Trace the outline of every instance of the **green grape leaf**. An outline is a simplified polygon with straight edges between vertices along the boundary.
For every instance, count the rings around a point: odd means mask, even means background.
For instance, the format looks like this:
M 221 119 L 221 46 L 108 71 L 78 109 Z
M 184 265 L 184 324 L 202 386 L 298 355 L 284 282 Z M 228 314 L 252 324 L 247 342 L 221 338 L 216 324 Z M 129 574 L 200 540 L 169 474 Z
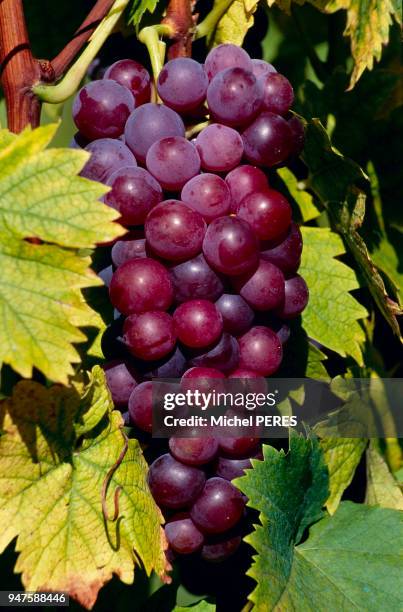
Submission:
M 372 440 L 366 452 L 367 478 L 367 486 L 365 503 L 369 505 L 378 505 L 384 508 L 390 508 L 399 510 L 403 510 L 403 494 L 398 483 L 390 472 L 386 463 L 373 442 Z
M 343 156 L 332 146 L 327 133 L 318 119 L 308 123 L 305 146 L 303 157 L 309 169 L 309 185 L 316 194 L 327 211 L 335 228 L 342 236 L 348 250 L 355 259 L 358 269 L 375 302 L 396 335 L 401 338 L 399 327 L 396 317 L 402 313 L 400 307 L 388 294 L 383 281 L 368 251 L 366 244 L 358 231 L 363 223 L 365 211 L 365 194 L 358 189 L 359 182 L 368 179 L 360 167 L 351 160 Z
M 320 215 L 320 211 L 314 201 L 312 194 L 305 190 L 305 185 L 300 183 L 288 168 L 284 167 L 276 171 L 282 180 L 289 193 L 298 206 L 300 213 L 302 222 L 306 222 L 316 218 Z
M 145 12 L 148 12 L 152 14 L 155 10 L 159 1 L 160 0 L 134 0 L 131 4 L 129 10 L 128 23 L 134 25 L 138 24 L 141 20 Z
M 334 258 L 344 253 L 344 247 L 341 238 L 327 228 L 301 227 L 304 243 L 300 272 L 306 281 L 310 291 L 310 298 L 307 307 L 302 315 L 302 322 L 307 335 L 323 345 L 337 352 L 342 356 L 351 355 L 361 366 L 362 362 L 362 354 L 360 346 L 365 340 L 365 335 L 357 320 L 368 316 L 365 308 L 359 304 L 349 292 L 359 287 L 354 271 L 346 265 Z
M 351 482 L 356 469 L 367 444 L 367 440 L 360 438 L 323 438 L 320 443 L 329 472 L 329 481 L 330 495 L 326 502 L 326 507 L 330 514 L 334 514 L 338 507 L 342 496 L 345 490 Z
M 259 0 L 234 0 L 219 21 L 215 30 L 212 41 L 214 46 L 224 43 L 232 43 L 241 46 L 247 32 L 254 24 L 254 13 L 258 5 Z M 220 4 L 221 0 L 215 0 L 214 6 Z
M 96 243 L 109 241 L 125 232 L 122 227 L 113 222 L 118 216 L 115 211 L 97 200 L 106 191 L 105 187 L 77 176 L 88 157 L 86 152 L 66 149 L 46 149 L 58 126 L 48 125 L 34 130 L 28 129 L 19 135 L 10 137 L 6 130 L 0 132 L 0 141 L 4 145 L 0 152 L 0 261 L 3 272 L 0 284 L 0 301 L 2 316 L 0 327 L 0 362 L 8 363 L 23 377 L 30 378 L 34 365 L 50 379 L 64 383 L 73 372 L 72 363 L 79 362 L 79 355 L 73 344 L 84 341 L 86 337 L 79 327 L 91 326 L 102 327 L 102 319 L 86 304 L 81 289 L 103 284 L 90 268 L 90 257 L 82 250 L 94 247 Z
M 162 517 L 151 496 L 146 481 L 147 466 L 137 440 L 128 441 L 127 453 L 122 453 L 126 443 L 122 431 L 122 417 L 113 407 L 102 369 L 96 366 L 86 388 L 81 382 L 70 387 L 55 385 L 48 389 L 33 381 L 22 381 L 15 386 L 13 396 L 0 404 L 3 434 L 0 438 L 0 519 L 3 526 L 0 536 L 0 552 L 16 537 L 17 560 L 15 571 L 21 573 L 24 586 L 29 591 L 46 590 L 66 591 L 88 609 L 93 606 L 100 588 L 116 574 L 124 583 L 132 584 L 135 565 L 141 562 L 148 575 L 153 571 L 164 578 L 166 566 L 161 528 Z M 119 519 L 114 523 L 105 521 L 102 506 L 102 491 L 108 472 L 115 467 L 107 490 L 106 503 L 109 514 L 113 515 L 115 489 L 121 487 L 118 503 Z

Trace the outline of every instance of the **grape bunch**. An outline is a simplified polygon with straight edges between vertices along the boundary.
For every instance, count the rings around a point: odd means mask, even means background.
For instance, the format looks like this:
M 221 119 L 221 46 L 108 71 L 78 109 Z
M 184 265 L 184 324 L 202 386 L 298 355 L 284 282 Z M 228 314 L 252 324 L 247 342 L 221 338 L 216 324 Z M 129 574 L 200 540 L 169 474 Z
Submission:
M 79 91 L 73 105 L 73 115 L 78 131 L 71 145 L 92 153 L 81 174 L 111 187 L 103 201 L 120 212 L 120 222 L 129 232 L 110 247 L 110 270 L 103 274 L 117 318 L 104 335 L 104 354 L 113 358 L 104 368 L 115 406 L 124 412 L 126 423 L 150 434 L 152 427 L 152 378 L 182 378 L 181 385 L 202 384 L 202 380 L 263 379 L 278 371 L 290 332 L 287 321 L 299 316 L 308 302 L 308 287 L 298 272 L 303 242 L 298 225 L 292 221 L 290 204 L 282 194 L 270 186 L 270 170 L 288 163 L 302 151 L 304 136 L 303 124 L 290 111 L 294 95 L 290 82 L 265 60 L 253 59 L 241 48 L 227 43 L 210 50 L 203 65 L 188 57 L 169 60 L 160 72 L 155 89 L 145 68 L 131 59 L 120 60 L 107 69 L 103 78 L 87 84 Z M 258 438 L 170 438 L 169 452 L 156 458 L 149 469 L 149 485 L 153 496 L 168 518 L 165 530 L 171 549 L 180 555 L 200 551 L 203 558 L 212 561 L 223 560 L 238 547 L 246 500 L 230 481 L 250 466 L 250 458 L 259 455 Z

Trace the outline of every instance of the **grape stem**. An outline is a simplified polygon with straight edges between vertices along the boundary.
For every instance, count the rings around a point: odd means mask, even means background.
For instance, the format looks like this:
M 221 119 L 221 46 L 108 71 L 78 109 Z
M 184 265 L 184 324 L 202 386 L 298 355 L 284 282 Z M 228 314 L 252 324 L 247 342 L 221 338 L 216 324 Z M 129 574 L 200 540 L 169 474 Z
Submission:
M 207 127 L 211 124 L 211 123 L 210 119 L 206 121 L 202 122 L 189 127 L 186 131 L 186 138 L 189 139 L 193 138 L 196 135 L 200 133 L 203 129 Z
M 169 0 L 165 16 L 162 23 L 166 25 L 170 26 L 172 32 L 170 37 L 174 42 L 170 47 L 168 53 L 169 60 L 179 57 L 191 57 L 191 47 L 194 33 L 196 16 L 193 16 L 192 12 L 193 0 Z
M 210 12 L 201 23 L 197 25 L 195 35 L 196 40 L 207 36 L 209 39 L 214 32 L 218 23 L 222 17 L 234 1 L 235 0 L 218 0 L 214 5 L 213 9 Z
M 165 60 L 165 43 L 160 40 L 160 36 L 172 36 L 172 29 L 170 25 L 162 23 L 143 28 L 138 34 L 138 38 L 147 48 L 149 55 L 153 73 L 155 83 L 156 82 Z
M 38 84 L 32 87 L 32 90 L 42 101 L 52 103 L 59 103 L 63 102 L 71 96 L 78 88 L 89 66 L 116 25 L 129 1 L 130 0 L 115 0 L 109 12 L 95 30 L 92 35 L 89 43 L 80 56 L 67 72 L 61 81 L 55 85 L 50 85 Z

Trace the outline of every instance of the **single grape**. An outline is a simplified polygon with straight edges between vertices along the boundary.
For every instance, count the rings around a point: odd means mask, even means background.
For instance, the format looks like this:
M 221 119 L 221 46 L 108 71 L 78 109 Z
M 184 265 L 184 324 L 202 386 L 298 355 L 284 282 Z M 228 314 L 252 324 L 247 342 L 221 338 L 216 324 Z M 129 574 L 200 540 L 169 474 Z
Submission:
M 146 69 L 139 63 L 130 59 L 122 59 L 109 66 L 104 75 L 103 79 L 111 79 L 130 90 L 134 98 L 136 108 L 150 100 L 151 90 L 151 82 L 150 75 Z
M 234 337 L 227 333 L 223 333 L 219 341 L 214 347 L 207 351 L 203 351 L 193 352 L 188 359 L 188 365 L 191 367 L 205 367 L 217 369 L 224 373 L 232 370 L 238 366 L 239 360 L 239 348 L 237 340 Z
M 229 481 L 244 475 L 246 469 L 252 468 L 252 466 L 250 458 L 242 459 L 238 459 L 223 457 L 219 456 L 217 460 L 214 471 L 215 475 Z
M 139 162 L 145 163 L 147 153 L 152 144 L 163 138 L 177 136 L 181 137 L 185 136 L 185 129 L 184 124 L 180 116 L 173 110 L 162 104 L 146 103 L 133 111 L 127 121 L 124 132 L 126 145 L 130 148 Z
M 256 78 L 264 77 L 268 74 L 275 73 L 277 72 L 273 65 L 263 60 L 259 59 L 252 59 L 252 71 Z
M 198 438 L 195 437 L 191 438 L 170 438 L 169 443 L 169 449 L 173 456 L 179 461 L 188 465 L 195 465 L 195 466 L 207 464 L 214 459 L 218 451 L 218 443 L 216 439 L 206 437 Z
M 147 218 L 145 224 L 145 233 L 147 241 L 153 252 L 161 257 L 170 261 L 179 261 L 191 258 L 201 252 L 203 241 L 206 230 L 206 225 L 201 215 L 181 202 L 176 200 L 166 200 L 152 209 Z
M 143 431 L 150 433 L 152 432 L 152 424 L 153 420 L 152 411 L 152 381 L 145 381 L 136 386 L 129 397 L 128 406 L 131 424 L 136 426 Z
M 191 208 L 199 212 L 208 224 L 213 220 L 228 213 L 231 205 L 231 197 L 229 189 L 226 183 L 223 179 L 216 175 L 208 173 L 204 173 L 194 177 L 184 185 L 181 194 L 181 200 Z
M 92 180 L 102 182 L 106 182 L 109 175 L 122 166 L 136 166 L 137 164 L 134 156 L 130 150 L 125 144 L 118 140 L 110 138 L 102 138 L 89 143 L 84 149 L 92 154 L 79 175 Z
M 113 265 L 117 268 L 118 267 L 130 259 L 143 258 L 147 257 L 146 244 L 146 238 L 134 237 L 133 233 L 129 233 L 128 235 L 116 241 L 113 246 L 111 252 L 111 257 Z
M 270 246 L 270 244 L 261 244 L 261 258 L 275 265 L 283 271 L 283 273 L 287 275 L 295 273 L 299 267 L 303 244 L 301 232 L 297 224 L 291 223 L 289 231 L 285 239 L 275 246 Z
M 204 170 L 216 172 L 226 172 L 237 166 L 241 161 L 243 154 L 243 142 L 241 137 L 237 131 L 227 126 L 215 123 L 213 123 L 202 130 L 197 137 L 195 144 L 201 160 L 201 165 Z
M 236 212 L 242 200 L 248 195 L 254 192 L 258 192 L 265 191 L 268 187 L 268 181 L 266 176 L 262 170 L 253 166 L 247 165 L 243 165 L 234 169 L 227 175 L 225 179 L 229 187 L 232 201 L 231 206 L 231 212 Z
M 125 321 L 123 330 L 124 332 L 124 340 L 132 354 L 138 358 L 148 361 L 160 359 L 170 353 L 174 346 L 176 341 L 176 337 L 172 318 L 169 314 L 159 311 L 149 311 L 143 313 L 129 316 Z
M 223 294 L 215 303 L 223 318 L 223 330 L 235 336 L 245 333 L 252 325 L 254 318 L 254 312 L 245 300 L 240 295 L 228 294 Z
M 282 162 L 288 157 L 292 150 L 293 144 L 293 139 L 291 130 L 286 120 L 278 115 L 266 111 L 261 113 L 242 133 L 245 157 L 252 163 L 270 167 Z
M 204 65 L 205 70 L 209 80 L 210 80 L 218 73 L 228 68 L 238 67 L 247 70 L 252 70 L 252 62 L 247 52 L 239 46 L 232 44 L 221 44 L 211 50 L 207 56 Z
M 196 108 L 205 100 L 208 83 L 208 79 L 202 65 L 192 59 L 185 57 L 180 57 L 167 62 L 162 69 L 159 75 L 157 85 L 157 90 L 160 97 L 167 106 L 179 112 L 187 112 Z
M 233 555 L 239 547 L 242 541 L 242 536 L 239 534 L 230 535 L 230 536 L 218 538 L 206 541 L 202 547 L 200 555 L 203 560 L 212 563 L 221 563 Z
M 286 77 L 276 72 L 272 72 L 260 78 L 258 83 L 261 83 L 263 90 L 263 107 L 265 110 L 282 116 L 286 114 L 290 108 L 294 100 L 294 94 L 292 86 Z
M 188 506 L 192 504 L 202 491 L 205 483 L 205 476 L 203 471 L 196 467 L 185 465 L 177 461 L 169 454 L 164 454 L 155 460 L 150 466 L 148 476 L 148 483 L 152 494 L 158 505 L 170 508 L 176 509 Z
M 211 81 L 207 90 L 207 100 L 210 111 L 214 119 L 221 123 L 231 126 L 241 126 L 251 121 L 257 114 L 262 104 L 262 88 L 253 73 L 241 68 L 230 68 L 217 74 Z
M 201 254 L 196 257 L 175 265 L 170 268 L 170 273 L 174 291 L 174 297 L 176 302 L 181 303 L 191 299 L 203 298 L 214 301 L 221 295 L 224 290 L 222 281 L 207 263 L 204 257 Z
M 192 367 L 183 374 L 180 385 L 182 391 L 198 391 L 207 393 L 213 390 L 219 392 L 224 391 L 224 383 L 221 382 L 225 379 L 225 375 L 220 371 L 216 369 L 208 367 Z
M 216 341 L 222 333 L 223 325 L 221 314 L 213 303 L 203 298 L 198 300 L 190 300 L 181 304 L 175 311 L 173 317 L 175 325 L 175 329 L 179 340 L 188 347 L 197 348 L 207 347 Z
M 274 240 L 283 236 L 290 226 L 292 217 L 291 206 L 283 195 L 279 192 L 271 189 L 260 192 L 249 193 L 241 202 L 237 211 L 237 216 L 249 223 L 260 240 Z
M 146 165 L 148 170 L 159 182 L 163 188 L 172 191 L 180 190 L 190 179 L 198 174 L 200 170 L 200 160 L 199 155 L 195 146 L 184 138 L 177 136 L 160 139 L 152 145 L 147 152 L 146 161 Z
M 305 137 L 305 129 L 303 124 L 297 116 L 293 115 L 286 120 L 292 132 L 293 143 L 292 147 L 291 154 L 297 156 L 301 153 L 304 147 Z
M 204 536 L 197 528 L 190 518 L 181 516 L 177 517 L 174 517 L 167 522 L 164 529 L 166 537 L 171 548 L 178 554 L 191 554 L 199 550 L 203 546 L 204 540 Z
M 230 217 L 222 217 L 214 220 L 208 227 L 203 242 L 203 253 L 209 265 L 219 272 L 232 276 L 248 272 L 256 268 L 258 261 L 258 245 L 257 240 L 249 224 L 241 219 Z
M 105 373 L 106 381 L 114 403 L 117 408 L 126 406 L 129 400 L 130 395 L 137 385 L 139 378 L 138 374 L 134 368 L 126 362 L 119 360 L 114 360 L 104 365 L 103 369 Z
M 275 332 L 279 339 L 282 345 L 286 344 L 288 341 L 290 337 L 291 333 L 290 327 L 286 324 L 284 323 Z
M 220 454 L 233 458 L 243 458 L 250 457 L 256 450 L 259 443 L 259 438 L 247 437 L 219 437 L 218 439 L 220 451 Z
M 179 347 L 176 347 L 172 353 L 160 360 L 153 362 L 142 363 L 142 367 L 140 368 L 143 379 L 164 378 L 180 378 L 186 369 L 186 359 Z
M 306 283 L 302 277 L 298 275 L 296 275 L 285 281 L 285 296 L 283 304 L 276 310 L 276 314 L 283 319 L 291 319 L 300 315 L 307 305 L 309 297 L 309 292 Z
M 119 211 L 121 215 L 120 223 L 126 226 L 131 226 L 143 224 L 150 210 L 160 202 L 162 201 L 162 190 L 159 184 L 150 173 L 142 168 L 135 168 L 123 167 L 109 176 L 107 183 L 111 188 L 104 198 L 106 204 Z
M 130 260 L 120 266 L 114 273 L 109 290 L 110 294 L 110 299 L 114 307 L 118 309 L 121 313 L 126 315 L 140 313 L 149 310 L 167 310 L 171 304 L 173 299 L 173 290 L 171 281 L 168 273 L 162 264 L 150 258 L 138 259 Z
M 203 490 L 191 508 L 190 515 L 197 527 L 205 534 L 215 534 L 224 532 L 232 528 L 241 518 L 243 514 L 245 503 L 241 492 L 225 479 L 214 477 L 207 480 Z
M 252 273 L 233 278 L 233 283 L 234 287 L 249 305 L 256 310 L 261 311 L 273 310 L 280 307 L 284 300 L 285 285 L 284 276 L 280 269 L 274 265 L 266 261 L 261 259 L 257 269 Z
M 240 356 L 239 365 L 242 368 L 250 369 L 263 375 L 268 376 L 274 373 L 280 365 L 282 360 L 282 345 L 276 334 L 268 328 L 263 326 L 254 326 L 239 339 Z
M 74 122 L 81 133 L 90 140 L 94 140 L 100 138 L 116 138 L 120 136 L 124 129 L 126 121 L 134 107 L 134 100 L 132 94 L 124 87 L 110 79 L 91 82 L 81 88 L 75 98 L 72 109 Z

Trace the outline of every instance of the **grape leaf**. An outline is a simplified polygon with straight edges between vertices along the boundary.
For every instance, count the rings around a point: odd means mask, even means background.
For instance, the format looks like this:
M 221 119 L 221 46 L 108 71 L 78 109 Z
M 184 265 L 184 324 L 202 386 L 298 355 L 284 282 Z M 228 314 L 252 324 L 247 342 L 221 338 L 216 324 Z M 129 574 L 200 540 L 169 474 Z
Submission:
M 364 221 L 365 207 L 365 195 L 357 187 L 361 181 L 367 179 L 361 168 L 351 160 L 343 156 L 332 146 L 326 131 L 318 120 L 309 121 L 306 133 L 306 142 L 303 157 L 309 169 L 309 184 L 327 211 L 334 227 L 342 236 L 349 251 L 355 259 L 358 269 L 370 291 L 376 304 L 396 335 L 401 336 L 396 316 L 403 313 L 398 305 L 388 294 L 383 281 L 371 258 L 365 243 L 358 231 Z
M 324 438 L 319 442 L 324 453 L 324 457 L 329 471 L 329 481 L 330 495 L 326 502 L 326 506 L 330 514 L 334 514 L 338 507 L 344 491 L 352 481 L 356 469 L 367 444 L 367 440 L 360 438 Z
M 399 510 L 403 510 L 403 494 L 396 480 L 390 472 L 386 463 L 381 455 L 372 440 L 366 452 L 367 476 L 367 486 L 365 502 L 370 505 L 378 505 L 384 508 L 390 508 Z
M 152 14 L 155 10 L 159 1 L 160 0 L 134 0 L 130 6 L 128 19 L 128 23 L 135 25 L 139 23 L 143 16 L 146 11 Z
M 334 258 L 344 253 L 344 248 L 341 238 L 327 228 L 301 227 L 304 243 L 300 272 L 306 281 L 310 291 L 310 296 L 308 305 L 302 315 L 303 326 L 309 337 L 344 356 L 351 355 L 358 363 L 362 365 L 362 353 L 359 344 L 365 341 L 365 335 L 357 320 L 367 316 L 367 310 L 357 302 L 349 292 L 359 287 L 354 271 L 346 265 Z
M 278 175 L 279 175 L 292 198 L 298 205 L 302 220 L 304 223 L 313 219 L 320 215 L 320 211 L 314 201 L 313 197 L 309 192 L 305 190 L 305 185 L 298 182 L 298 181 L 292 172 L 288 168 L 284 167 L 277 170 Z
M 101 327 L 102 320 L 85 302 L 80 289 L 103 284 L 90 268 L 90 259 L 81 249 L 92 247 L 98 242 L 110 241 L 124 232 L 123 228 L 112 222 L 117 216 L 117 212 L 97 200 L 107 190 L 104 186 L 76 176 L 88 158 L 87 152 L 62 149 L 45 149 L 57 129 L 56 125 L 48 125 L 34 130 L 28 129 L 16 137 L 5 130 L 0 132 L 0 142 L 4 145 L 0 152 L 0 261 L 3 272 L 0 282 L 0 301 L 2 316 L 0 327 L 0 362 L 6 362 L 25 378 L 30 377 L 34 366 L 41 370 L 48 378 L 64 383 L 73 371 L 71 364 L 80 360 L 78 353 L 72 344 L 84 341 L 86 337 L 78 327 L 90 326 Z M 27 237 L 39 239 L 39 244 L 28 241 Z
M 260 525 L 255 525 L 255 531 L 245 538 L 258 552 L 248 573 L 258 583 L 249 597 L 256 610 L 316 610 L 320 612 L 353 609 L 377 611 L 384 606 L 385 592 L 391 609 L 400 609 L 403 604 L 400 575 L 403 553 L 402 514 L 397 511 L 343 502 L 333 517 L 326 517 L 310 527 L 308 539 L 302 544 L 297 545 L 304 530 L 320 517 L 320 510 L 327 497 L 326 469 L 317 441 L 291 438 L 288 455 L 265 446 L 263 463 L 253 459 L 253 468 L 234 482 L 249 498 L 248 504 L 260 512 Z
M 149 492 L 146 481 L 147 467 L 137 440 L 130 440 L 121 464 L 116 464 L 125 444 L 121 416 L 113 407 L 102 370 L 96 366 L 88 385 L 82 394 L 78 392 L 80 385 L 69 388 L 57 385 L 48 389 L 32 381 L 23 381 L 17 384 L 11 397 L 0 405 L 3 434 L 0 438 L 0 521 L 3 526 L 0 536 L 0 552 L 17 536 L 16 550 L 20 553 L 14 571 L 22 573 L 22 581 L 27 590 L 65 590 L 87 608 L 91 608 L 101 587 L 115 574 L 125 583 L 132 583 L 135 562 L 141 561 L 148 575 L 153 571 L 164 577 L 165 563 L 160 525 L 162 518 Z M 111 516 L 116 486 L 121 486 L 118 522 L 106 523 L 102 512 L 101 493 L 107 473 L 114 466 L 118 466 L 112 476 L 107 495 L 107 505 Z
M 234 0 L 218 23 L 213 36 L 213 46 L 225 43 L 232 43 L 241 46 L 247 32 L 254 24 L 254 16 L 259 0 Z M 214 5 L 215 7 L 222 0 L 215 0 Z

